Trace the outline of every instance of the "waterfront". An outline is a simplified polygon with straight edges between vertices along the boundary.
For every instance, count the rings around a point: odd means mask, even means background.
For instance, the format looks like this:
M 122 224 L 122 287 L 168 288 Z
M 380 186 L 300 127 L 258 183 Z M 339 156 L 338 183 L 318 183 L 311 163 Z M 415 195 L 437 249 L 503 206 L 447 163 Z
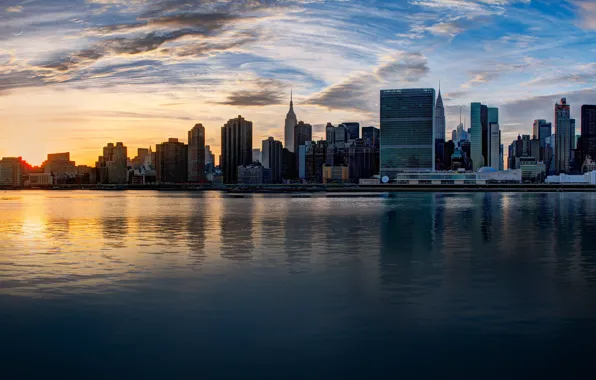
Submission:
M 596 325 L 596 193 L 525 194 L 521 193 L 400 193 L 391 198 L 296 197 L 252 194 L 237 199 L 218 192 L 177 192 L 11 191 L 0 194 L 0 234 L 0 319 L 2 344 L 0 359 L 6 378 L 37 378 L 59 373 L 62 378 L 322 378 L 569 378 L 581 370 L 594 370 Z

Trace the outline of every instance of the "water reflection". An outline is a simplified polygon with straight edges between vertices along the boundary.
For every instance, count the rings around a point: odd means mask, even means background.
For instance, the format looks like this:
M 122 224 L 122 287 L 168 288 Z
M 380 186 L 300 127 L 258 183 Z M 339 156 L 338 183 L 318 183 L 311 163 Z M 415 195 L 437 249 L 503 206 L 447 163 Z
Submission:
M 221 253 L 221 257 L 225 259 L 238 261 L 251 260 L 253 256 L 254 243 L 253 240 L 253 214 L 254 200 L 238 199 L 226 199 L 227 203 L 220 216 Z

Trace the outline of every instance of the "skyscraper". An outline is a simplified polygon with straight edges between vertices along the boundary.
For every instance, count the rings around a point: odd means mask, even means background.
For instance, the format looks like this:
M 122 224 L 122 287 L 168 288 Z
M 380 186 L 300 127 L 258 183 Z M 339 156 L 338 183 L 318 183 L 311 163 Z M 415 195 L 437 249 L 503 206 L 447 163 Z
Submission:
M 473 166 L 473 170 L 477 170 L 483 166 L 492 166 L 491 161 L 491 149 L 493 145 L 491 142 L 491 123 L 499 124 L 498 108 L 492 107 L 488 107 L 480 103 L 472 103 L 471 106 L 471 143 Z M 500 146 L 500 141 L 493 146 Z
M 436 103 L 435 110 L 435 140 L 441 140 L 439 139 L 445 140 L 445 133 L 446 123 L 445 112 L 442 98 L 440 89 L 439 87 L 439 92 Z
M 188 182 L 204 182 L 205 178 L 205 128 L 200 124 L 196 124 L 188 133 Z
M 590 156 L 593 160 L 596 160 L 596 105 L 582 105 L 581 110 L 581 148 L 582 152 L 581 159 L 581 165 L 584 163 L 586 156 Z
M 556 136 L 555 149 L 555 170 L 557 174 L 562 173 L 567 173 L 569 169 L 571 146 L 571 136 L 570 105 L 567 103 L 566 98 L 562 98 L 560 102 L 555 104 L 555 132 Z
M 96 167 L 99 171 L 100 184 L 124 184 L 128 183 L 128 172 L 127 165 L 128 161 L 127 154 L 127 148 L 122 142 L 118 142 L 114 145 L 113 143 L 108 143 L 106 147 L 103 148 L 103 156 L 99 157 L 96 163 Z
M 282 142 L 275 140 L 272 136 L 267 139 L 262 141 L 262 148 L 261 152 L 262 156 L 262 164 L 265 169 L 270 169 L 271 179 L 271 183 L 281 183 L 282 179 L 283 159 L 283 151 Z
M 223 179 L 225 184 L 232 184 L 237 182 L 238 166 L 243 165 L 248 165 L 252 163 L 252 135 L 253 123 L 244 119 L 240 114 L 237 118 L 231 119 L 222 127 L 221 134 L 221 150 L 222 152 L 220 165 L 223 172 Z
M 501 155 L 500 132 L 500 128 L 498 123 L 490 123 L 491 132 L 490 135 L 490 166 L 497 171 L 500 170 L 501 164 Z
M 379 148 L 380 144 L 380 140 L 379 138 L 380 134 L 380 130 L 379 129 L 372 126 L 368 126 L 370 127 L 363 127 L 362 129 L 362 133 L 363 139 L 368 140 L 370 141 L 370 145 Z
M 307 141 L 312 141 L 312 127 L 310 124 L 306 124 L 302 121 L 301 121 L 295 125 L 294 130 L 294 151 L 298 153 L 298 147 L 302 145 Z
M 179 142 L 177 138 L 170 138 L 168 141 L 161 144 L 156 144 L 156 166 L 157 182 L 162 183 L 184 183 L 188 181 L 188 165 L 189 161 L 188 156 L 188 146 L 181 142 Z
M 485 165 L 485 155 L 483 132 L 483 115 L 482 111 L 483 105 L 480 103 L 471 103 L 471 158 L 473 162 L 473 170 L 476 171 Z M 487 118 L 488 114 L 486 114 Z
M 575 119 L 570 119 L 570 149 L 572 150 L 576 149 L 576 141 L 575 128 L 576 126 Z
M 214 166 L 215 166 L 215 157 L 211 150 L 209 145 L 206 145 L 205 148 L 205 165 L 210 164 Z
M 380 99 L 380 129 L 381 137 L 380 160 L 380 171 L 382 176 L 395 177 L 397 173 L 407 171 L 432 171 L 434 167 L 435 148 L 434 139 L 434 111 L 435 89 L 403 89 L 381 90 Z
M 360 124 L 357 122 L 343 122 L 345 123 L 340 123 L 342 124 L 347 128 L 349 136 L 348 136 L 350 140 L 355 140 L 360 138 Z
M 284 133 L 285 133 L 284 140 L 284 144 L 287 149 L 295 153 L 296 145 L 294 141 L 295 133 L 294 129 L 298 122 L 297 117 L 294 111 L 293 106 L 293 97 L 291 92 L 290 108 L 288 112 L 285 120 L 285 124 Z

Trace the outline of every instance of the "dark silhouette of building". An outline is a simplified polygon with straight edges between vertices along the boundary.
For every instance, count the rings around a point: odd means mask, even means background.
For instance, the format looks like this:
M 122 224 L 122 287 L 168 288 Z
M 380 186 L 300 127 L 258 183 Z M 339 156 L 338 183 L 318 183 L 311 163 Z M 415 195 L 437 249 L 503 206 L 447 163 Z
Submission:
M 297 170 L 297 165 L 296 154 L 288 149 L 284 147 L 282 152 L 283 160 L 283 164 L 282 175 L 283 179 L 288 180 L 292 180 L 297 179 L 298 175 Z
M 298 147 L 305 144 L 306 141 L 312 141 L 312 126 L 309 124 L 305 124 L 302 120 L 294 127 L 294 152 L 297 153 L 298 151 Z
M 343 122 L 345 123 L 340 123 L 342 124 L 347 128 L 349 136 L 349 139 L 354 140 L 359 139 L 360 137 L 360 124 L 357 122 Z
M 305 177 L 308 182 L 313 183 L 322 183 L 323 177 L 323 166 L 326 162 L 328 143 L 324 140 L 308 143 L 305 147 Z
M 379 174 L 379 152 L 377 148 L 368 144 L 368 140 L 360 139 L 355 140 L 353 145 L 348 148 L 348 162 L 349 178 L 351 182 L 358 182 L 359 179 L 364 178 L 370 178 L 374 175 Z
M 581 110 L 581 162 L 584 163 L 586 156 L 590 156 L 594 160 L 596 160 L 596 105 L 582 105 Z
M 444 144 L 443 161 L 443 165 L 445 170 L 449 170 L 452 166 L 451 158 L 455 150 L 455 143 L 451 140 Z
M 370 142 L 369 144 L 374 147 L 379 148 L 380 146 L 380 131 L 379 129 L 372 126 L 368 126 L 370 127 L 363 127 L 362 130 L 362 135 L 364 140 L 369 140 Z
M 238 167 L 242 165 L 250 165 L 252 162 L 252 133 L 253 123 L 244 119 L 240 114 L 237 118 L 231 119 L 222 127 L 221 134 L 221 148 L 222 152 L 220 164 L 223 175 L 223 180 L 225 184 L 232 184 L 237 182 L 238 174 Z
M 196 124 L 188 133 L 188 181 L 196 183 L 205 181 L 205 128 L 200 124 Z
M 188 146 L 181 142 L 179 142 L 177 138 L 170 138 L 168 141 L 156 146 L 156 166 L 157 182 L 162 183 L 184 183 L 188 182 Z
M 262 141 L 262 148 L 261 152 L 262 158 L 262 166 L 265 168 L 270 170 L 270 183 L 282 183 L 283 159 L 283 147 L 281 142 L 276 140 L 272 136 L 267 139 Z

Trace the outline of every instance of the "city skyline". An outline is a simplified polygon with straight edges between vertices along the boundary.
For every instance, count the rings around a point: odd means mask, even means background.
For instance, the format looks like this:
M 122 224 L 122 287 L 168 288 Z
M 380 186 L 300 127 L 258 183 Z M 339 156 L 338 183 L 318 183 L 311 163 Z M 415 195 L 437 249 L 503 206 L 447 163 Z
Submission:
M 0 52 L 0 110 L 3 134 L 0 157 L 21 156 L 33 165 L 41 164 L 47 153 L 69 151 L 76 163 L 92 165 L 107 141 L 123 141 L 129 149 L 146 148 L 174 136 L 183 141 L 190 126 L 201 122 L 206 128 L 206 143 L 217 157 L 220 152 L 220 128 L 230 117 L 241 114 L 254 122 L 254 149 L 269 136 L 284 142 L 284 116 L 287 112 L 291 88 L 298 119 L 313 125 L 313 136 L 323 139 L 327 122 L 357 121 L 363 126 L 379 126 L 379 90 L 394 88 L 437 88 L 439 81 L 445 106 L 447 135 L 458 125 L 460 105 L 469 127 L 470 102 L 480 101 L 498 108 L 503 142 L 511 141 L 519 134 L 526 134 L 535 119 L 552 120 L 553 103 L 566 96 L 579 131 L 580 105 L 595 103 L 596 50 L 590 45 L 596 35 L 596 11 L 588 1 L 570 1 L 550 4 L 534 1 L 484 1 L 452 0 L 348 2 L 324 1 L 254 1 L 250 2 L 167 0 L 148 1 L 94 0 L 69 2 L 66 9 L 64 0 L 24 1 L 8 0 L 0 9 L 4 27 Z

